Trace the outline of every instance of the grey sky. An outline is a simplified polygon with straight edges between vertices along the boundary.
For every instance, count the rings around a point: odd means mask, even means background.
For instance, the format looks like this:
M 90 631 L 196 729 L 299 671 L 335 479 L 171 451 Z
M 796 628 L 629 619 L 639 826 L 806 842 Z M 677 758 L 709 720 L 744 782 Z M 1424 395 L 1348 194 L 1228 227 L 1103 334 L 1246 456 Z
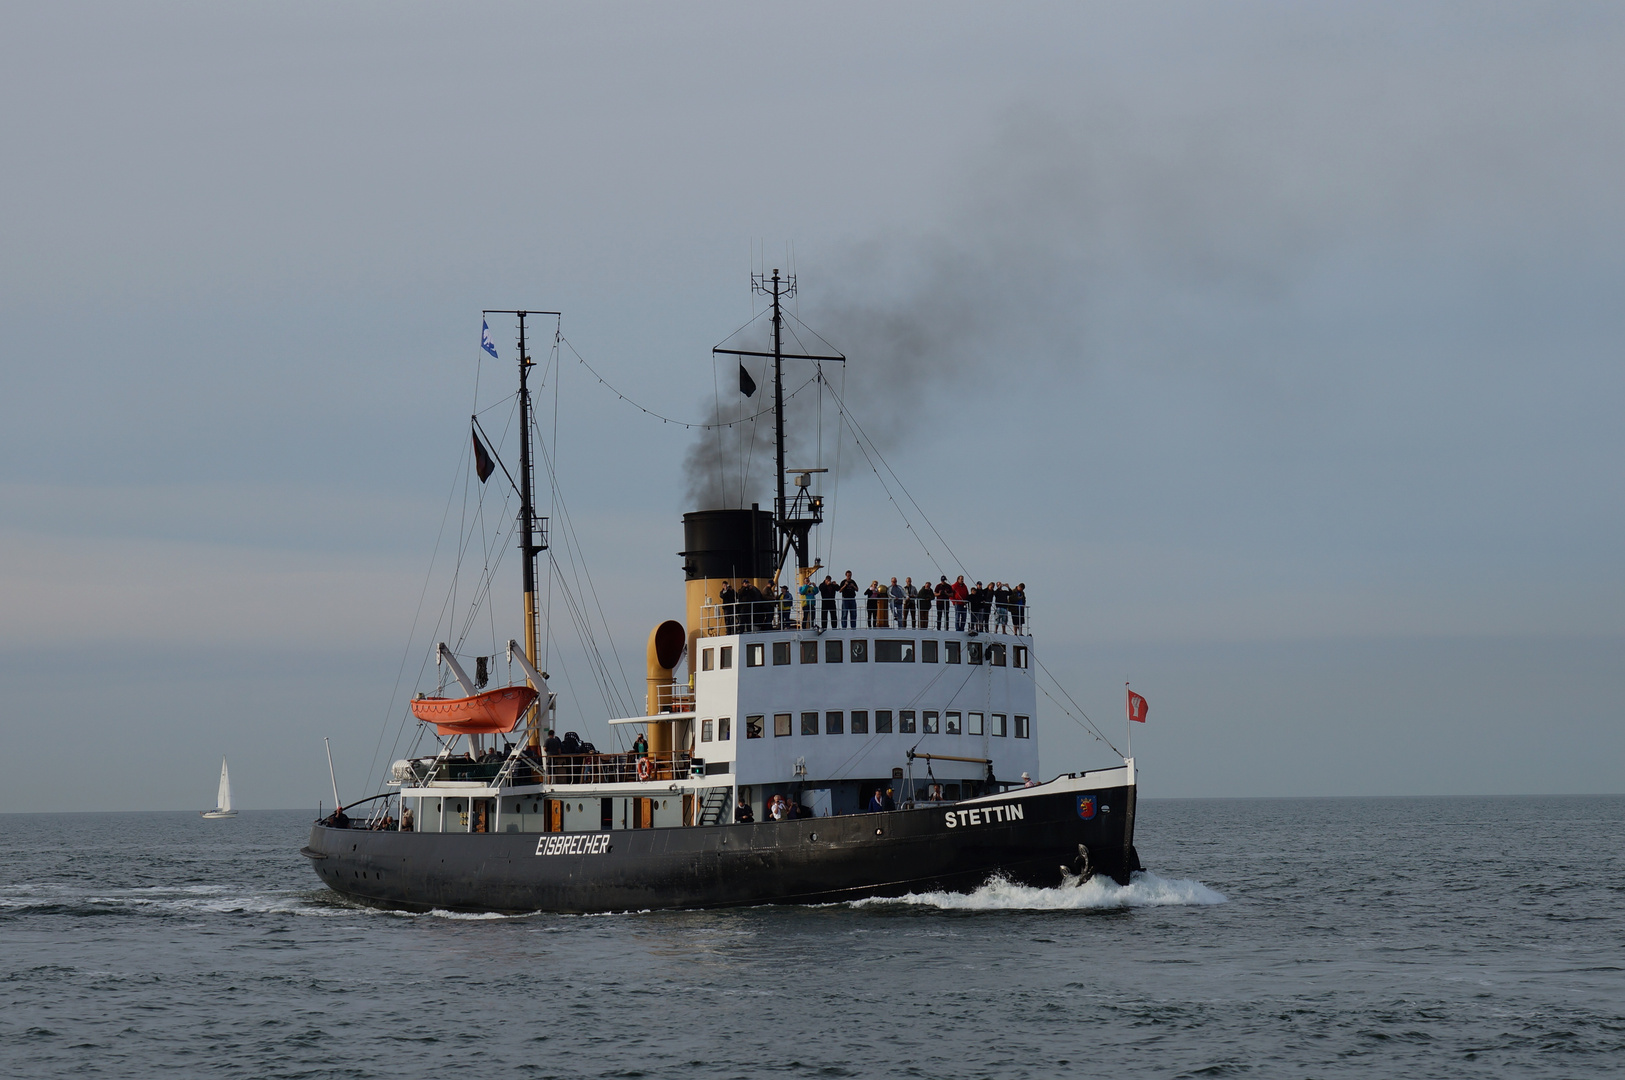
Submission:
M 16 760 L 0 810 L 202 807 L 225 752 L 245 806 L 312 805 L 327 787 L 320 737 L 331 735 L 345 786 L 364 788 L 471 411 L 480 308 L 559 307 L 568 339 L 605 377 L 669 416 L 701 417 L 714 405 L 711 346 L 752 315 L 749 270 L 795 261 L 799 316 L 851 355 L 845 397 L 972 573 L 1031 584 L 1045 661 L 1115 739 L 1125 677 L 1151 700 L 1151 723 L 1134 733 L 1149 795 L 1618 791 L 1625 770 L 1621 462 L 1625 16 L 1587 5 L 1133 5 L 512 6 L 59 4 L 0 15 L 0 364 L 0 667 L 8 687 L 0 727 Z M 560 392 L 560 476 L 630 678 L 652 622 L 680 612 L 679 518 L 693 433 L 649 420 L 604 392 L 566 352 Z M 847 453 L 832 557 L 867 578 L 936 570 L 868 472 Z M 1045 768 L 1101 758 L 1099 747 L 1051 709 L 1042 729 Z M 578 666 L 566 712 L 602 738 L 604 707 Z M 87 786 L 66 763 L 84 747 L 119 767 Z M 486 363 L 479 404 L 495 402 L 511 372 Z

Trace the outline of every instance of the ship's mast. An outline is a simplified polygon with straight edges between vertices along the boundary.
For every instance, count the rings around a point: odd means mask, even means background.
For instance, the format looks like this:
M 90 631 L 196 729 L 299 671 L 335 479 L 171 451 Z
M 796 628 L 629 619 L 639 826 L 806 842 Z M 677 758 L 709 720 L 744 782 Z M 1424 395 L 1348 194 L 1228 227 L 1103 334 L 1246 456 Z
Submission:
M 538 519 L 535 514 L 531 427 L 531 404 L 527 373 L 533 364 L 528 352 L 526 317 L 533 314 L 558 317 L 559 312 L 518 311 L 489 311 L 484 314 L 512 314 L 518 317 L 520 453 L 520 476 L 518 486 L 521 503 L 519 514 L 524 624 L 524 641 L 527 657 L 533 665 L 540 665 L 538 608 L 536 594 L 536 557 L 547 549 L 546 519 Z M 538 700 L 531 708 L 527 721 L 527 738 L 531 748 L 539 748 L 541 743 L 540 715 L 547 707 L 547 702 Z M 543 690 L 527 678 L 535 690 Z
M 527 349 L 525 312 L 519 312 L 519 385 L 521 500 L 520 516 L 521 522 L 522 578 L 525 646 L 527 655 L 533 664 L 539 663 L 535 555 L 541 550 L 534 542 L 533 472 L 531 454 L 530 400 L 527 378 L 531 362 Z M 528 730 L 529 742 L 532 748 L 539 746 L 540 728 L 538 706 L 533 705 Z
M 773 358 L 774 364 L 774 401 L 776 480 L 775 523 L 781 539 L 780 561 L 792 548 L 797 558 L 797 568 L 804 573 L 809 569 L 808 534 L 811 528 L 822 520 L 822 502 L 806 489 L 807 475 L 798 476 L 798 493 L 793 503 L 786 496 L 786 467 L 783 363 L 785 359 L 844 362 L 846 358 L 838 353 L 830 355 L 790 354 L 783 352 L 783 321 L 782 300 L 796 294 L 796 275 L 782 275 L 776 267 L 769 275 L 752 274 L 752 291 L 770 296 L 772 304 L 773 348 L 771 353 L 715 347 L 712 354 Z M 803 474 L 825 471 L 821 469 L 794 470 Z

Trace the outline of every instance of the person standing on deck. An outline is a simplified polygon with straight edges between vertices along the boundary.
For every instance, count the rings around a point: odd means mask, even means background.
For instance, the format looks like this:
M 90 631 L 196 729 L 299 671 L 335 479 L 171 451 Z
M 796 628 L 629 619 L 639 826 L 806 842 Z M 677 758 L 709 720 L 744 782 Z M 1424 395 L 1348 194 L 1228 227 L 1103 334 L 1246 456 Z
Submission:
M 719 596 L 723 621 L 724 634 L 732 635 L 735 631 L 735 619 L 734 610 L 736 595 L 729 581 L 724 581 Z
M 948 615 L 953 588 L 948 584 L 946 576 L 942 575 L 939 582 L 935 587 L 934 592 L 936 599 L 936 630 L 942 631 L 947 629 L 949 625 L 949 619 Z
M 894 627 L 902 627 L 904 623 L 904 602 L 906 594 L 894 575 L 890 580 L 890 584 L 887 592 L 890 599 L 891 613 L 891 622 Z
M 830 575 L 826 575 L 819 587 L 819 593 L 822 600 L 822 610 L 821 627 L 826 628 L 834 628 L 837 624 L 836 611 L 838 587 Z
M 970 598 L 970 591 L 965 584 L 963 575 L 958 575 L 950 593 L 954 611 L 955 631 L 962 631 L 966 630 L 966 604 Z
M 816 623 L 815 614 L 818 596 L 818 588 L 809 577 L 805 583 L 798 590 L 803 602 L 802 611 L 801 629 L 813 629 Z
M 856 600 L 859 590 L 858 584 L 852 576 L 852 572 L 848 569 L 839 589 L 842 598 L 841 605 L 841 628 L 859 628 L 857 604 Z
M 995 631 L 1002 633 L 1007 632 L 1010 614 L 1011 590 L 1008 583 L 994 583 L 993 590 L 993 596 L 995 607 Z

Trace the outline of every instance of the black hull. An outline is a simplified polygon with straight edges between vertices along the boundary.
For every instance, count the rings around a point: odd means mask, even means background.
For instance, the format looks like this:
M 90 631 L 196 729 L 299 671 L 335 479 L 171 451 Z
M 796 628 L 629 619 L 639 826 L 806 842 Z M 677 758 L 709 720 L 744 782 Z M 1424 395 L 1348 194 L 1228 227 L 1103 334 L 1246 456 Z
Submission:
M 607 831 L 596 833 L 404 833 L 314 826 L 305 852 L 322 881 L 347 898 L 372 905 L 418 911 L 517 912 L 548 911 L 572 913 L 735 906 L 768 903 L 820 903 L 930 891 L 972 891 L 996 874 L 1027 886 L 1052 887 L 1084 866 L 1079 845 L 1087 850 L 1089 868 L 1125 884 L 1139 866 L 1133 848 L 1134 786 L 1095 788 L 1064 778 L 1057 784 L 946 807 L 754 824 Z

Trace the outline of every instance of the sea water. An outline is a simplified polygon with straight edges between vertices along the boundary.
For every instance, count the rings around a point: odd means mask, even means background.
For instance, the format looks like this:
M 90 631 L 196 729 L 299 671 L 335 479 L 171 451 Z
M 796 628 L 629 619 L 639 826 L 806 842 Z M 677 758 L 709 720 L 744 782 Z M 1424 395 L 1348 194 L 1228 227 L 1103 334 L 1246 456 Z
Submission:
M 1142 801 L 1136 841 L 1148 870 L 1123 888 L 1103 879 L 1046 891 L 993 881 L 973 895 L 937 894 L 816 907 L 561 916 L 402 915 L 353 907 L 324 890 L 299 854 L 312 812 L 243 812 L 237 819 L 205 821 L 190 813 L 0 816 L 0 1075 L 12 1077 L 875 1077 L 1402 1077 L 1597 1076 L 1625 1074 L 1625 797 Z

